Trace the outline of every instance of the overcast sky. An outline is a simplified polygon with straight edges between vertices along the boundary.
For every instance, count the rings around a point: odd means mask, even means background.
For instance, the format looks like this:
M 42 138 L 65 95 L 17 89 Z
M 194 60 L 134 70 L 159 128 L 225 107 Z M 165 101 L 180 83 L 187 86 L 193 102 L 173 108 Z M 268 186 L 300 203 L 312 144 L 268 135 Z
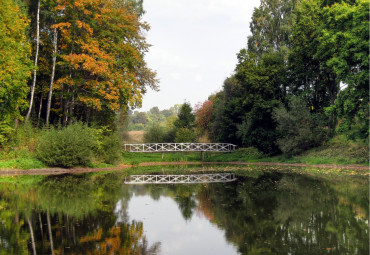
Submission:
M 176 104 L 181 104 L 188 100 L 193 107 L 196 103 L 205 101 L 209 95 L 220 90 L 225 79 L 232 74 L 237 62 L 236 54 L 247 45 L 247 37 L 250 33 L 249 24 L 254 8 L 259 6 L 260 0 L 144 0 L 144 8 L 146 12 L 142 19 L 149 23 L 151 28 L 147 35 L 147 40 L 152 46 L 146 56 L 146 61 L 151 69 L 156 70 L 160 88 L 159 92 L 149 90 L 143 99 L 143 107 L 138 111 L 147 111 L 154 106 L 158 106 L 160 110 L 167 109 Z

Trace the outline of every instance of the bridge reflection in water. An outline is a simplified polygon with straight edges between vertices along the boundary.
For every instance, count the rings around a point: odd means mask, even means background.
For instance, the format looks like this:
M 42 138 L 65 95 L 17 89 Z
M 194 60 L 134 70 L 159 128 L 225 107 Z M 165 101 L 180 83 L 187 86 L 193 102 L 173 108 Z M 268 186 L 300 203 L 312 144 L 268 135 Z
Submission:
M 234 174 L 230 173 L 217 173 L 213 174 L 202 174 L 180 175 L 132 175 L 125 179 L 125 184 L 188 184 L 204 183 L 208 183 L 231 182 L 237 179 Z

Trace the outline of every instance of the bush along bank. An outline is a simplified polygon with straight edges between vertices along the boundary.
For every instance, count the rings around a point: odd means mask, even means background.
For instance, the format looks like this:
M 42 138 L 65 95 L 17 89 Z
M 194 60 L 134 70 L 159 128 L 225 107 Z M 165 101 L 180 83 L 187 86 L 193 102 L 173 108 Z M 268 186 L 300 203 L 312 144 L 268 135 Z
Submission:
M 69 168 L 78 166 L 89 167 L 103 167 L 121 162 L 122 156 L 122 144 L 121 146 L 119 135 L 105 127 L 93 128 L 81 123 L 77 123 L 64 127 L 52 127 L 49 129 L 40 130 L 36 128 L 28 127 L 27 128 L 21 127 L 19 132 L 13 139 L 18 142 L 0 152 L 0 168 L 24 169 L 50 167 L 60 167 Z M 25 132 L 26 128 L 32 131 Z
M 147 162 L 201 162 L 201 152 L 166 153 L 162 159 L 162 153 L 131 153 L 123 151 L 119 136 L 107 128 L 92 128 L 80 123 L 77 123 L 64 128 L 50 128 L 50 130 L 36 130 L 32 133 L 32 128 L 22 128 L 15 138 L 17 142 L 7 149 L 0 151 L 0 169 L 31 169 L 51 167 L 62 167 L 66 168 L 77 167 L 110 167 L 115 164 L 121 163 L 135 166 Z M 336 136 L 323 146 L 309 150 L 294 156 L 280 155 L 272 157 L 267 156 L 255 148 L 242 148 L 230 153 L 205 153 L 204 161 L 209 162 L 266 162 L 289 163 L 320 164 L 361 164 L 366 166 L 369 162 L 367 141 L 352 141 L 343 136 Z

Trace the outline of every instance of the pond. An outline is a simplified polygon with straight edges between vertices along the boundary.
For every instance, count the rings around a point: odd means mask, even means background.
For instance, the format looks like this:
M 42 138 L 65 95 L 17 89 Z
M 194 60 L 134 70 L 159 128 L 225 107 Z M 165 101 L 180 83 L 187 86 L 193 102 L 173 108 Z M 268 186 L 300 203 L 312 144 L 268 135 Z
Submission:
M 167 176 L 167 183 L 153 183 L 153 178 L 146 178 L 144 183 L 133 183 L 134 177 L 129 177 L 130 171 L 120 172 L 106 172 L 71 175 L 0 177 L 0 254 L 268 254 L 369 254 L 369 177 L 359 176 L 329 177 L 302 173 L 294 170 L 248 169 L 219 168 L 197 169 L 196 167 L 184 169 L 175 168 L 161 169 L 136 169 L 132 172 L 136 174 L 143 172 L 153 175 Z M 227 171 L 232 178 L 225 179 L 218 173 Z M 184 177 L 174 176 L 181 183 L 169 179 L 168 175 L 187 175 Z M 195 173 L 200 177 L 188 177 Z

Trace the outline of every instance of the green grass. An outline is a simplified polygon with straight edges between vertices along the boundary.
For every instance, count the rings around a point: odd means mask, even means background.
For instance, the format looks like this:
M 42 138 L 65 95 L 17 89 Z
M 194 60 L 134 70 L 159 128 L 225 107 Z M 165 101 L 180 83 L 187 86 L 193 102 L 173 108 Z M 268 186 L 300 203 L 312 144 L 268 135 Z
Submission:
M 23 150 L 7 152 L 1 151 L 0 154 L 0 169 L 24 169 L 22 170 L 33 169 L 42 168 L 46 167 L 44 163 L 43 163 L 39 160 L 35 158 L 33 153 L 27 150 L 23 149 Z
M 201 161 L 201 153 L 199 152 L 184 152 L 164 153 L 164 157 L 162 160 L 162 153 L 136 153 L 124 152 L 123 155 L 123 163 L 133 165 L 138 165 L 139 163 L 150 162 L 194 162 Z
M 309 150 L 299 155 L 291 157 L 290 158 L 283 155 L 280 155 L 272 157 L 267 157 L 253 148 L 242 148 L 230 153 L 223 153 L 209 152 L 205 153 L 205 157 L 204 161 L 211 162 L 265 162 L 288 163 L 302 163 L 311 165 L 318 164 L 334 164 L 343 165 L 352 164 L 369 165 L 368 145 L 364 143 L 356 143 L 346 140 L 342 137 L 336 137 L 327 144 L 323 146 Z M 137 165 L 144 162 L 197 162 L 201 161 L 201 156 L 200 152 L 168 153 L 164 153 L 164 159 L 161 158 L 162 153 L 134 153 L 124 152 L 123 156 L 125 164 Z
M 315 164 L 356 164 L 369 165 L 369 148 L 368 141 L 355 141 L 347 140 L 345 136 L 336 136 L 327 143 L 327 144 L 317 148 L 312 149 L 303 153 L 300 155 L 295 157 L 295 159 L 301 161 L 302 163 Z
M 348 140 L 343 136 L 336 136 L 325 145 L 306 151 L 300 155 L 289 158 L 282 155 L 271 157 L 265 156 L 257 150 L 253 148 L 242 148 L 230 153 L 205 152 L 204 161 L 209 162 L 265 162 L 288 163 L 302 163 L 311 165 L 316 164 L 332 164 L 345 165 L 352 164 L 369 165 L 369 154 L 367 141 L 359 141 L 355 142 Z M 201 152 L 188 152 L 164 153 L 164 157 L 162 160 L 162 153 L 136 153 L 122 152 L 123 159 L 120 163 L 137 166 L 141 163 L 148 162 L 201 162 Z M 35 158 L 34 153 L 26 149 L 14 150 L 8 152 L 0 151 L 0 169 L 34 169 L 47 167 L 42 162 Z M 95 161 L 87 166 L 93 168 L 105 168 L 115 166 L 111 164 L 106 164 L 99 161 Z
M 356 142 L 348 140 L 343 136 L 336 136 L 323 146 L 309 150 L 299 155 L 291 157 L 290 158 L 283 155 L 280 155 L 272 157 L 267 157 L 262 155 L 250 148 L 237 150 L 231 153 L 218 154 L 212 154 L 208 161 L 217 162 L 231 162 L 235 161 L 244 162 L 266 162 L 289 163 L 320 164 L 332 164 L 345 165 L 352 164 L 369 165 L 369 149 L 367 141 L 358 141 Z
M 25 170 L 32 169 L 42 168 L 46 167 L 42 162 L 37 159 L 33 158 L 17 158 L 15 159 L 5 160 L 1 160 L 0 163 L 0 170 L 1 168 L 6 169 L 21 169 Z

